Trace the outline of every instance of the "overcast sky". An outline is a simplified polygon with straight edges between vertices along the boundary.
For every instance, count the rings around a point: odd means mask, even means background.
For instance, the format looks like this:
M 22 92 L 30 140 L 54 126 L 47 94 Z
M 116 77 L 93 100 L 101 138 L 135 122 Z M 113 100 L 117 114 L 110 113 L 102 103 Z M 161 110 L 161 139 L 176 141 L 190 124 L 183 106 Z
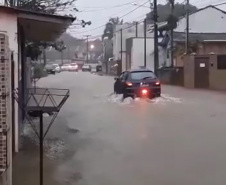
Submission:
M 91 21 L 93 25 L 83 28 L 80 26 L 74 26 L 67 31 L 75 37 L 81 38 L 85 35 L 90 35 L 94 36 L 101 35 L 103 32 L 104 26 L 110 17 L 116 17 L 116 16 L 120 17 L 138 7 L 131 4 L 135 2 L 140 5 L 146 2 L 145 6 L 149 6 L 148 0 L 138 0 L 136 1 L 130 0 L 77 0 L 76 7 L 82 12 L 78 12 L 76 16 L 78 20 L 82 20 L 83 19 L 87 21 Z M 123 16 L 124 21 L 133 21 L 140 20 L 149 12 L 149 8 L 141 7 L 138 9 L 124 17 Z M 224 2 L 226 2 L 226 0 L 190 0 L 190 3 L 195 5 L 200 8 L 208 5 L 212 5 Z M 156 0 L 162 4 L 166 3 L 166 0 Z M 226 9 L 226 5 L 222 6 L 218 6 L 217 8 Z M 177 0 L 177 2 L 186 2 L 183 0 Z M 80 23 L 77 20 L 75 23 Z M 116 5 L 118 7 L 112 7 Z

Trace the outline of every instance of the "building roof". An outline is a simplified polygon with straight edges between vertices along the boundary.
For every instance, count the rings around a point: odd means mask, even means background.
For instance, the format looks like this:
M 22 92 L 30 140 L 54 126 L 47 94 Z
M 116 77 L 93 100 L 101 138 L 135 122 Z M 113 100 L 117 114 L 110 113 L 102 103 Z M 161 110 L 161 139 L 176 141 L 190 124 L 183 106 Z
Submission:
M 62 35 L 62 33 L 66 31 L 66 30 L 72 23 L 76 18 L 74 17 L 56 15 L 44 13 L 21 9 L 13 7 L 0 6 L 0 14 L 8 14 L 11 16 L 15 16 L 17 21 L 19 32 L 20 33 L 24 32 L 24 35 L 28 41 L 54 41 Z M 9 24 L 13 24 L 13 22 L 11 23 Z M 4 28 L 1 29 L 4 30 Z M 39 29 L 42 28 L 44 29 Z
M 73 22 L 73 21 L 77 19 L 75 17 L 65 16 L 58 15 L 54 14 L 43 13 L 41 12 L 37 12 L 25 9 L 14 7 L 0 6 L 0 10 L 3 11 L 1 10 L 5 11 L 4 10 L 9 12 L 20 13 L 25 13 L 35 15 L 43 16 L 47 17 L 60 19 L 65 20 L 69 20 Z
M 193 12 L 190 13 L 189 16 L 204 10 L 209 8 L 213 8 L 225 14 L 226 14 L 226 12 L 212 5 L 209 5 L 203 8 L 198 9 L 197 11 Z M 161 29 L 167 29 L 168 28 L 168 24 L 166 20 L 165 22 L 159 22 L 158 24 L 158 28 Z M 150 30 L 154 29 L 154 27 L 152 24 L 149 28 Z M 184 18 L 186 17 L 184 16 L 183 16 L 178 19 L 180 20 Z
M 219 41 L 226 40 L 226 33 L 189 33 L 189 40 L 193 42 L 197 41 L 201 42 L 205 41 L 206 43 L 207 39 L 209 42 L 210 40 Z M 186 33 L 180 32 L 174 32 L 174 41 L 176 42 L 180 42 L 180 41 L 184 42 L 186 39 Z

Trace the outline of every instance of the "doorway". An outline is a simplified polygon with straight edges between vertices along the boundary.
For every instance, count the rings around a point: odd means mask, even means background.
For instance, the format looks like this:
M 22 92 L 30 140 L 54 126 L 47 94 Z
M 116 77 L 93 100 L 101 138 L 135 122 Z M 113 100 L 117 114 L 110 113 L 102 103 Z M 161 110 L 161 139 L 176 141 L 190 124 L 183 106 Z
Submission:
M 195 57 L 195 62 L 194 60 L 195 64 L 194 66 L 195 68 L 195 88 L 209 88 L 209 57 Z

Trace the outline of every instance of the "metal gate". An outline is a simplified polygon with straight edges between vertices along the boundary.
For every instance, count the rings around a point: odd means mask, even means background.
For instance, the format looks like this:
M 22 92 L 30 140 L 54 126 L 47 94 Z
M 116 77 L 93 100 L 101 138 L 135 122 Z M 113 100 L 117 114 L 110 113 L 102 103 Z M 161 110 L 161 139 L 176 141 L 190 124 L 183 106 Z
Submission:
M 195 88 L 209 88 L 209 57 L 195 57 L 195 62 L 194 60 L 195 64 L 194 66 L 195 68 Z

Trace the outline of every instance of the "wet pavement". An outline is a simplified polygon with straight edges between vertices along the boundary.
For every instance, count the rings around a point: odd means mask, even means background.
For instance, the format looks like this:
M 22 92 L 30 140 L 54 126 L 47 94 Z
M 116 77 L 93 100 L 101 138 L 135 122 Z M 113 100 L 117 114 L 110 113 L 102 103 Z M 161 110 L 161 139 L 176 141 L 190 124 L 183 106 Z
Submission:
M 63 72 L 43 79 L 39 82 L 39 86 L 70 88 L 70 97 L 64 106 L 51 129 L 45 142 L 45 175 L 44 180 L 46 185 L 183 185 L 226 185 L 226 179 L 226 120 L 226 94 L 212 91 L 196 90 L 191 90 L 179 87 L 163 86 L 162 91 L 162 97 L 150 101 L 138 99 L 134 100 L 128 98 L 122 102 L 120 96 L 112 95 L 114 78 L 107 76 L 100 76 L 84 72 L 74 73 Z M 38 185 L 38 150 L 36 138 L 29 125 L 25 125 L 23 136 L 23 149 L 14 159 L 14 185 Z M 48 122 L 48 117 L 44 120 Z

